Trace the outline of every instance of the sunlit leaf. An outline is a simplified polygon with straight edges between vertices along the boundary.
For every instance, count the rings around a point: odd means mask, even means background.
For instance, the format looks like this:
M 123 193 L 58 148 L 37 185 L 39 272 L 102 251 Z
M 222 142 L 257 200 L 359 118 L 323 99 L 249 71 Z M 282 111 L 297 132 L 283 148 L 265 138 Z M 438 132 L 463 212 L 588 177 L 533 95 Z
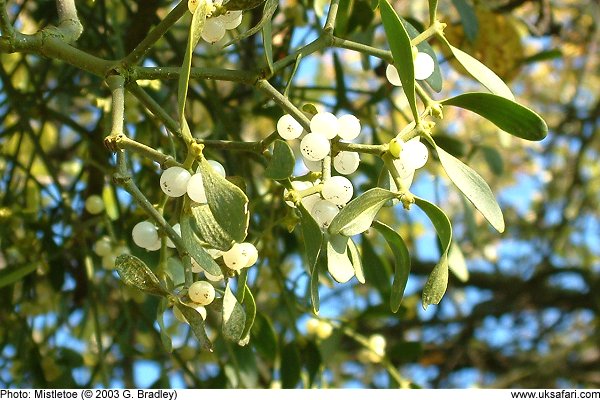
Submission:
M 348 203 L 335 217 L 332 221 L 329 227 L 329 231 L 332 235 L 341 234 L 347 236 L 352 236 L 364 232 L 370 227 L 372 222 L 383 205 L 397 196 L 393 192 L 380 188 L 372 188 Z
M 497 231 L 503 232 L 505 227 L 503 215 L 501 210 L 490 188 L 480 175 L 465 164 L 440 148 L 436 147 L 440 161 L 448 176 L 452 181 L 484 216 Z
M 440 259 L 431 273 L 424 287 L 422 296 L 423 308 L 426 309 L 431 304 L 438 304 L 445 293 L 448 281 L 448 254 L 452 240 L 452 229 L 450 221 L 444 212 L 437 206 L 421 198 L 415 197 L 415 204 L 423 210 L 433 224 L 441 243 L 442 249 L 442 254 Z
M 448 257 L 448 262 L 450 271 L 461 281 L 464 282 L 468 281 L 469 274 L 466 262 L 463 254 L 458 245 L 453 241 L 450 247 Z
M 354 268 L 347 254 L 347 244 L 349 239 L 347 236 L 337 235 L 331 235 L 327 241 L 327 260 L 328 270 L 331 275 L 337 282 L 344 283 L 350 280 L 354 275 Z
M 229 283 L 228 283 L 223 296 L 222 321 L 222 331 L 225 338 L 236 343 L 241 339 L 245 328 L 246 316 L 243 308 L 231 290 Z
M 359 252 L 357 246 L 351 238 L 350 238 L 348 242 L 348 249 L 350 257 L 354 270 L 355 275 L 357 279 L 360 283 L 365 283 L 365 278 L 362 263 L 361 257 Z
M 225 179 L 215 171 L 204 157 L 200 157 L 199 171 L 202 175 L 205 190 L 209 208 L 215 220 L 218 224 L 235 242 L 239 243 L 243 242 L 246 236 L 249 222 L 248 199 L 244 192 L 237 186 Z
M 301 211 L 301 224 L 305 247 L 311 278 L 311 296 L 314 312 L 318 314 L 319 306 L 318 283 L 318 271 L 317 266 L 323 240 L 323 234 L 317 222 L 312 217 L 302 204 L 298 204 Z

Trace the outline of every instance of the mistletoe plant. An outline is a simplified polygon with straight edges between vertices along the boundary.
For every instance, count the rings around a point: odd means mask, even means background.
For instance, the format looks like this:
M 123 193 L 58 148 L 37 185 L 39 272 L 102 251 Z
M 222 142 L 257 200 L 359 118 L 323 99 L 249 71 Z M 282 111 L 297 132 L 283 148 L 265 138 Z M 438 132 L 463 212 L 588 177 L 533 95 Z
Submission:
M 453 239 L 451 222 L 441 208 L 409 191 L 416 171 L 426 165 L 432 155 L 460 191 L 498 232 L 505 230 L 503 215 L 490 188 L 481 176 L 437 142 L 436 121 L 444 118 L 444 108 L 457 107 L 475 113 L 520 139 L 538 141 L 546 137 L 547 125 L 535 112 L 516 102 L 511 90 L 496 74 L 470 55 L 451 45 L 444 35 L 445 24 L 437 16 L 437 1 L 429 0 L 429 24 L 422 32 L 398 15 L 388 0 L 370 0 L 371 9 L 380 14 L 389 51 L 344 38 L 342 26 L 348 26 L 352 1 L 331 0 L 320 34 L 314 41 L 275 58 L 273 50 L 272 20 L 278 8 L 278 0 L 182 0 L 132 51 L 120 60 L 103 60 L 70 46 L 82 32 L 73 1 L 58 1 L 60 24 L 28 36 L 15 31 L 3 14 L 0 50 L 7 52 L 33 52 L 65 61 L 105 79 L 112 93 L 112 127 L 104 143 L 116 156 L 115 182 L 123 187 L 146 214 L 131 230 L 134 244 L 149 251 L 160 251 L 161 261 L 175 248 L 183 274 L 181 282 L 158 272 L 105 237 L 100 239 L 94 248 L 107 267 L 114 263 L 123 283 L 161 298 L 157 322 L 163 327 L 163 313 L 172 307 L 177 319 L 189 324 L 204 349 L 213 349 L 206 327 L 219 331 L 225 339 L 241 345 L 247 345 L 257 311 L 248 274 L 261 255 L 262 244 L 247 232 L 252 218 L 244 182 L 227 174 L 223 166 L 205 155 L 205 149 L 250 153 L 258 165 L 264 166 L 264 181 L 276 181 L 285 188 L 282 195 L 293 216 L 290 228 L 303 236 L 312 312 L 319 313 L 319 288 L 328 275 L 341 284 L 354 278 L 367 285 L 357 236 L 372 228 L 388 243 L 396 263 L 389 303 L 393 313 L 399 310 L 410 273 L 409 250 L 397 228 L 377 220 L 382 207 L 420 208 L 432 222 L 441 243 L 441 256 L 423 288 L 422 305 L 438 304 L 446 292 L 450 270 L 464 270 L 464 261 Z M 353 114 L 337 115 L 308 103 L 295 104 L 289 95 L 296 70 L 306 57 L 331 48 L 342 48 L 381 59 L 387 64 L 386 75 L 391 85 L 400 86 L 410 112 L 409 122 L 387 143 L 360 143 L 362 122 Z M 186 108 L 191 80 L 229 81 L 256 89 L 274 101 L 283 111 L 272 134 L 258 141 L 233 141 L 196 138 L 203 126 L 191 126 Z M 237 35 L 228 45 L 261 32 L 264 67 L 252 71 L 217 68 L 192 67 L 199 42 L 220 43 L 227 30 L 236 30 L 249 10 L 262 5 L 262 16 L 255 27 Z M 126 90 L 133 94 L 163 124 L 179 149 L 171 155 L 128 137 L 125 132 Z M 139 67 L 150 48 L 184 15 L 191 15 L 182 66 Z M 468 92 L 435 101 L 431 92 L 441 93 L 444 81 L 436 53 L 430 42 L 436 40 L 488 91 Z M 164 171 L 154 179 L 164 193 L 160 199 L 153 193 L 143 193 L 135 183 L 136 177 L 127 161 L 133 152 L 159 164 Z M 139 85 L 142 81 L 174 78 L 178 79 L 176 106 L 173 111 L 157 102 Z M 379 180 L 358 191 L 349 176 L 355 172 L 365 154 L 382 159 Z M 96 198 L 89 198 L 85 203 L 89 213 L 102 213 L 103 203 Z M 161 335 L 166 348 L 171 348 L 171 340 L 163 328 Z M 280 82 L 287 75 L 287 83 L 281 92 L 272 82 Z M 294 175 L 300 162 L 308 172 Z M 375 338 L 379 355 L 385 344 Z M 299 146 L 300 161 L 292 149 Z

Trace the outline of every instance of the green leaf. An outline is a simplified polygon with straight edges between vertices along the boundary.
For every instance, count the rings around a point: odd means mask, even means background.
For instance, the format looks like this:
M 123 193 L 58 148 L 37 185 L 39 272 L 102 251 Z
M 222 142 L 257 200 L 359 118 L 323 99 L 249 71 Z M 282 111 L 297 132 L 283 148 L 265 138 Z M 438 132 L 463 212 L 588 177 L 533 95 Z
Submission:
M 523 61 L 524 64 L 536 63 L 537 62 L 551 60 L 558 58 L 562 58 L 564 53 L 559 49 L 551 49 L 549 50 L 544 50 L 540 52 L 525 58 Z
M 473 204 L 499 233 L 503 232 L 505 228 L 504 219 L 500 208 L 490 188 L 480 175 L 465 164 L 448 153 L 441 148 L 436 146 L 436 149 L 441 163 L 447 174 L 452 181 L 459 189 Z
M 278 344 L 276 333 L 270 320 L 266 316 L 259 312 L 256 316 L 255 321 L 251 329 L 252 340 L 251 341 L 252 346 L 266 359 L 272 362 L 274 362 L 277 355 Z
M 440 260 L 431 273 L 425 285 L 422 296 L 423 308 L 426 309 L 431 304 L 438 304 L 446 291 L 448 280 L 448 254 L 452 238 L 452 228 L 449 219 L 441 209 L 435 205 L 421 198 L 415 197 L 415 204 L 421 208 L 432 222 L 442 245 L 442 254 Z
M 230 362 L 226 363 L 223 369 L 225 370 L 231 383 L 232 388 L 243 388 L 252 389 L 258 387 L 259 377 L 259 369 L 257 365 L 257 360 L 255 354 L 250 346 L 228 346 L 229 350 L 228 352 L 231 356 Z
M 379 0 L 379 4 L 383 26 L 387 37 L 394 62 L 394 65 L 397 69 L 404 92 L 408 100 L 414 119 L 419 121 L 419 116 L 416 101 L 414 66 L 410 38 L 404 26 L 393 8 L 388 2 L 388 0 Z
M 319 373 L 321 369 L 322 363 L 322 358 L 318 345 L 313 341 L 306 341 L 302 349 L 302 360 L 304 365 L 305 365 L 308 376 L 308 383 L 307 388 L 311 388 L 313 385 L 316 377 L 320 375 Z
M 365 278 L 362 263 L 361 257 L 357 247 L 353 240 L 350 238 L 348 242 L 348 248 L 350 256 L 351 261 L 354 269 L 354 273 L 358 281 L 363 284 L 365 283 Z
M 246 316 L 244 310 L 233 293 L 230 288 L 230 284 L 228 283 L 225 289 L 223 298 L 222 317 L 222 331 L 225 338 L 236 343 L 241 339 L 245 328 Z
M 430 18 L 430 22 L 433 23 L 435 18 L 433 17 L 435 16 L 437 12 L 438 0 L 429 0 L 428 3 L 428 7 Z
M 256 305 L 254 297 L 247 285 L 244 285 L 245 293 L 243 304 L 245 305 L 246 313 L 245 312 L 246 318 L 243 331 L 241 335 L 241 341 L 244 341 L 249 335 L 255 320 L 256 314 Z M 243 343 L 238 343 L 241 345 Z
M 390 227 L 380 222 L 376 222 L 374 226 L 382 235 L 391 249 L 395 259 L 395 272 L 391 291 L 390 304 L 391 310 L 395 313 L 399 310 L 409 276 L 411 267 L 408 249 L 401 236 Z
M 209 204 L 198 204 L 194 203 L 189 206 L 189 212 L 192 216 L 192 224 L 190 225 L 198 236 L 196 241 L 200 246 L 205 245 L 210 248 L 214 248 L 219 250 L 226 251 L 230 249 L 234 241 L 230 234 L 223 229 L 216 220 L 210 209 Z M 183 235 L 183 216 L 181 220 L 182 232 Z
M 303 105 L 301 109 L 303 112 L 307 114 L 311 117 L 317 114 L 319 112 L 318 111 L 315 105 L 311 103 L 307 103 Z
M 347 236 L 352 236 L 366 231 L 370 226 L 379 211 L 387 201 L 391 200 L 397 196 L 391 191 L 380 188 L 372 188 L 348 203 L 335 217 L 332 221 L 329 227 L 329 233 L 333 235 L 340 234 Z
M 479 28 L 477 17 L 474 11 L 473 7 L 464 0 L 451 0 L 454 6 L 458 12 L 460 16 L 461 22 L 466 38 L 472 43 L 474 42 L 477 36 Z
M 218 276 L 222 274 L 222 272 L 219 266 L 209 254 L 204 249 L 200 240 L 196 235 L 193 229 L 193 221 L 195 217 L 188 212 L 185 212 L 180 219 L 180 223 L 182 238 L 187 253 L 207 272 L 212 275 Z M 201 220 L 198 222 L 202 224 L 205 222 Z M 209 206 L 205 206 L 207 210 Z M 198 212 L 201 210 L 195 210 Z
M 490 146 L 480 146 L 479 148 L 483 153 L 485 159 L 488 165 L 493 173 L 498 176 L 502 175 L 504 171 L 504 163 L 501 155 L 497 149 Z
M 317 267 L 323 240 L 323 234 L 317 222 L 312 217 L 302 204 L 299 204 L 299 208 L 301 212 L 301 216 L 300 218 L 305 247 L 311 278 L 310 286 L 311 288 L 311 299 L 315 315 L 319 310 L 319 301 L 318 286 L 319 280 Z
M 206 333 L 204 320 L 198 311 L 184 303 L 180 301 L 175 305 L 185 318 L 190 326 L 194 334 L 198 340 L 200 344 L 202 349 L 207 350 L 211 352 L 213 351 L 213 346 L 211 342 Z
M 443 83 L 443 79 L 437 56 L 435 52 L 427 40 L 417 44 L 417 48 L 420 52 L 424 52 L 430 55 L 434 61 L 434 70 L 431 76 L 425 80 L 433 90 L 439 93 L 442 89 Z M 400 16 L 400 19 L 404 25 L 410 38 L 413 39 L 421 33 L 414 26 Z
M 29 274 L 35 271 L 38 267 L 38 263 L 34 262 L 28 264 L 20 265 L 16 267 L 8 267 L 0 271 L 0 288 L 16 283 Z
M 169 293 L 160 282 L 158 278 L 143 261 L 136 257 L 128 254 L 124 254 L 117 257 L 115 263 L 116 268 L 119 275 L 125 284 L 132 287 L 150 294 L 161 296 L 167 296 Z
M 193 52 L 201 36 L 207 16 L 212 12 L 211 7 L 208 2 L 199 2 L 197 7 L 192 16 L 184 59 L 179 76 L 178 87 L 178 113 L 179 121 L 183 129 L 184 112 L 188 89 Z
M 165 311 L 169 308 L 168 305 L 168 300 L 164 297 L 159 303 L 157 310 L 157 317 L 156 317 L 159 328 L 159 332 L 161 341 L 167 352 L 172 353 L 172 342 L 170 336 L 166 332 L 164 324 L 163 316 Z
M 347 236 L 337 235 L 331 235 L 327 241 L 327 262 L 328 270 L 331 275 L 337 282 L 342 283 L 348 282 L 354 275 L 354 268 L 346 252 L 348 246 L 347 245 L 349 239 Z
M 442 104 L 459 107 L 474 112 L 487 119 L 508 133 L 526 140 L 537 141 L 544 139 L 548 133 L 548 128 L 544 120 L 537 114 L 533 111 L 517 103 L 502 97 L 493 94 L 483 93 L 466 93 L 443 101 Z
M 274 14 L 278 6 L 279 0 L 266 0 L 263 9 L 263 14 L 261 20 L 253 27 L 239 36 L 226 43 L 224 47 L 226 47 L 232 44 L 242 40 L 253 35 L 262 29 L 264 25 L 271 21 L 271 18 Z
M 209 208 L 218 224 L 234 241 L 239 243 L 243 242 L 246 236 L 249 222 L 248 199 L 243 191 L 238 187 L 224 178 L 215 171 L 204 157 L 200 157 L 199 167 L 199 171 L 202 175 L 205 190 Z
M 444 134 L 436 134 L 434 137 L 436 145 L 454 156 L 459 158 L 465 156 L 466 153 L 465 148 L 465 144 L 461 141 L 457 139 L 452 136 Z
M 348 23 L 354 7 L 355 0 L 340 0 L 339 2 L 337 18 L 336 19 L 334 32 L 335 36 L 341 37 L 345 36 L 348 30 Z
M 271 20 L 268 20 L 262 28 L 263 44 L 265 58 L 267 62 L 268 70 L 269 68 L 269 73 L 273 73 L 273 62 L 272 39 L 272 25 Z
M 300 379 L 301 369 L 301 363 L 299 350 L 296 342 L 290 342 L 281 348 L 281 383 L 283 389 L 292 389 L 296 387 Z
M 514 101 L 514 96 L 508 86 L 490 69 L 482 63 L 473 57 L 459 49 L 451 45 L 446 41 L 447 46 L 448 46 L 458 62 L 478 81 L 492 93 L 512 101 Z
M 448 259 L 449 268 L 453 273 L 460 281 L 464 282 L 468 281 L 469 274 L 466 262 L 463 254 L 458 245 L 453 241 L 450 247 Z
M 286 179 L 292 175 L 295 164 L 295 160 L 293 152 L 289 145 L 285 141 L 277 139 L 274 142 L 273 154 L 265 171 L 265 176 L 270 179 L 279 180 Z
M 362 242 L 362 262 L 367 283 L 375 287 L 378 291 L 383 302 L 389 297 L 391 291 L 391 287 L 389 279 L 392 273 L 387 263 L 383 262 L 379 255 L 375 252 L 371 243 L 370 239 L 363 235 Z

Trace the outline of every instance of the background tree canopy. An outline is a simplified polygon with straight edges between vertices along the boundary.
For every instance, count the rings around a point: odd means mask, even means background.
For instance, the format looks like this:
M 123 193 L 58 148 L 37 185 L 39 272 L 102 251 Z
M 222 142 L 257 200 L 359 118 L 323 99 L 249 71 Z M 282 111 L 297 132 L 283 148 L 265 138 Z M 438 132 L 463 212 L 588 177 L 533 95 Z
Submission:
M 600 115 L 599 33 L 600 8 L 596 1 L 472 1 L 268 0 L 261 2 L 230 0 L 224 7 L 243 9 L 242 22 L 214 44 L 190 39 L 190 26 L 204 23 L 202 0 L 192 17 L 187 1 L 144 0 L 126 1 L 85 0 L 76 2 L 83 32 L 65 0 L 51 1 L 0 0 L 0 170 L 0 295 L 0 387 L 59 387 L 120 386 L 217 388 L 224 387 L 597 387 L 600 383 L 600 211 L 599 123 Z M 361 165 L 350 177 L 354 185 L 356 215 L 347 212 L 322 233 L 306 209 L 285 204 L 301 192 L 291 185 L 290 175 L 304 180 L 327 179 L 332 166 L 308 174 L 300 158 L 299 141 L 277 141 L 276 123 L 283 114 L 290 113 L 306 128 L 316 110 L 357 116 L 362 124 L 362 135 L 351 144 L 333 140 L 333 155 L 342 150 L 360 152 Z M 410 191 L 367 190 L 383 184 L 379 173 L 392 165 L 394 139 L 400 131 L 404 138 L 420 136 L 429 149 L 429 161 L 415 175 Z M 198 160 L 210 209 L 164 195 L 159 183 L 161 169 L 179 165 L 195 171 Z M 211 272 L 222 272 L 229 283 L 216 282 L 217 300 L 206 308 L 206 321 L 186 305 L 185 288 L 198 277 L 190 256 Z M 259 251 L 257 264 L 238 273 L 225 267 L 222 257 L 213 262 L 198 242 L 218 249 L 217 236 L 228 243 L 250 241 Z M 136 224 L 148 218 L 159 225 L 160 251 L 147 251 L 133 243 L 131 231 Z M 415 83 L 410 50 L 419 41 L 418 49 L 436 56 L 434 77 Z M 490 185 L 504 216 L 460 179 L 479 184 L 466 163 Z M 386 78 L 387 65 L 395 61 L 403 88 L 394 87 Z M 351 230 L 370 210 L 378 214 L 370 230 Z M 445 291 L 446 255 L 452 271 L 444 298 L 424 311 L 422 297 L 434 304 Z M 204 157 L 224 164 L 227 180 L 216 175 Z M 340 285 L 339 270 L 347 260 L 354 278 Z M 101 196 L 105 209 L 97 214 L 90 196 Z M 442 213 L 446 213 L 453 228 L 451 245 Z M 180 222 L 183 240 L 166 227 Z M 493 70 L 503 81 L 464 54 L 469 54 Z M 192 326 L 178 321 L 173 314 L 179 310 Z M 178 240 L 170 249 L 165 235 Z M 318 292 L 320 314 L 313 315 Z

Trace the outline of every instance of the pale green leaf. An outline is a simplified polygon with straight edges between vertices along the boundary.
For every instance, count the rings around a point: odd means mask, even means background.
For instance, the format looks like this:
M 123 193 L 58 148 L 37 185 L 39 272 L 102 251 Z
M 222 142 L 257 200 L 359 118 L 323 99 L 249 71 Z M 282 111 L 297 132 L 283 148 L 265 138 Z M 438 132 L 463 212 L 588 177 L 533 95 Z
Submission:
M 248 199 L 244 192 L 237 186 L 230 182 L 215 171 L 204 157 L 200 157 L 199 171 L 202 175 L 205 190 L 209 208 L 215 220 L 218 224 L 235 242 L 239 243 L 243 242 L 246 236 L 249 222 Z
M 492 93 L 505 98 L 514 102 L 514 96 L 512 92 L 502 79 L 495 74 L 492 70 L 476 59 L 468 54 L 446 42 L 458 62 L 478 81 Z
M 200 240 L 195 233 L 193 227 L 195 215 L 193 216 L 187 212 L 182 215 L 180 219 L 180 224 L 183 242 L 187 252 L 202 268 L 210 274 L 218 276 L 222 274 L 221 269 L 211 256 L 204 249 Z M 200 223 L 204 223 L 204 221 L 200 219 Z
M 474 42 L 477 36 L 479 28 L 479 24 L 474 9 L 474 7 L 465 0 L 451 0 L 454 6 L 458 12 L 460 16 L 461 22 L 466 38 L 472 43 Z
M 480 175 L 465 164 L 448 153 L 441 148 L 436 146 L 437 152 L 441 163 L 447 174 L 452 181 L 484 216 L 497 231 L 503 232 L 505 227 L 503 215 L 501 210 L 490 188 Z
M 299 208 L 301 212 L 301 224 L 304 242 L 305 250 L 308 262 L 311 278 L 310 282 L 311 298 L 315 315 L 319 310 L 319 303 L 318 285 L 319 281 L 318 270 L 319 261 L 323 239 L 323 234 L 317 222 L 312 217 L 302 204 L 299 204 Z
M 244 284 L 244 290 L 243 303 L 245 306 L 246 311 L 245 313 L 246 317 L 243 331 L 241 335 L 241 339 L 238 344 L 242 345 L 243 341 L 250 335 L 250 332 L 254 323 L 257 311 L 254 297 L 248 286 Z
M 434 61 L 434 70 L 431 76 L 425 80 L 433 90 L 439 93 L 442 90 L 443 80 L 440 67 L 437 56 L 435 52 L 431 46 L 428 41 L 424 40 L 416 46 L 419 52 L 423 52 L 429 54 Z M 404 26 L 410 38 L 413 39 L 419 35 L 420 33 L 414 26 L 404 19 L 405 18 L 399 17 Z
M 363 284 L 365 283 L 365 278 L 362 263 L 362 259 L 357 247 L 353 240 L 350 238 L 348 242 L 348 248 L 350 257 L 354 270 L 355 275 L 358 281 Z
M 206 333 L 205 323 L 202 317 L 198 311 L 183 302 L 179 301 L 175 305 L 187 321 L 194 334 L 198 340 L 203 350 L 213 351 L 213 346 L 211 342 Z
M 460 281 L 464 282 L 468 281 L 469 274 L 466 262 L 463 254 L 458 245 L 453 241 L 450 247 L 448 258 L 449 269 Z
M 161 296 L 165 296 L 169 294 L 166 288 L 161 283 L 158 278 L 143 261 L 136 257 L 128 254 L 124 254 L 117 257 L 115 263 L 116 269 L 123 282 L 127 285 L 150 294 Z
M 222 313 L 222 331 L 225 338 L 236 343 L 241 339 L 245 328 L 246 316 L 244 310 L 231 290 L 228 282 L 224 293 Z
M 381 188 L 372 188 L 351 201 L 338 213 L 329 226 L 329 233 L 333 235 L 340 234 L 347 236 L 352 236 L 364 232 L 370 227 L 372 222 L 383 205 L 388 201 L 396 197 L 396 194 Z
M 328 271 L 335 280 L 340 283 L 344 283 L 350 280 L 354 275 L 354 268 L 347 254 L 347 246 L 349 238 L 347 236 L 337 235 L 331 235 L 327 241 L 327 259 Z
M 272 25 L 271 20 L 268 20 L 262 28 L 263 46 L 264 50 L 264 54 L 267 64 L 270 73 L 274 72 L 273 71 L 273 61 L 272 38 Z
M 295 160 L 293 152 L 289 145 L 285 141 L 277 139 L 274 143 L 273 153 L 265 172 L 265 176 L 270 179 L 279 180 L 286 179 L 292 175 L 295 164 Z
M 441 244 L 442 254 L 438 263 L 434 268 L 425 285 L 422 296 L 423 308 L 426 309 L 431 304 L 438 304 L 446 291 L 448 279 L 448 254 L 452 240 L 452 229 L 450 221 L 444 212 L 437 206 L 421 198 L 415 197 L 415 204 L 422 209 L 431 221 L 436 231 Z

